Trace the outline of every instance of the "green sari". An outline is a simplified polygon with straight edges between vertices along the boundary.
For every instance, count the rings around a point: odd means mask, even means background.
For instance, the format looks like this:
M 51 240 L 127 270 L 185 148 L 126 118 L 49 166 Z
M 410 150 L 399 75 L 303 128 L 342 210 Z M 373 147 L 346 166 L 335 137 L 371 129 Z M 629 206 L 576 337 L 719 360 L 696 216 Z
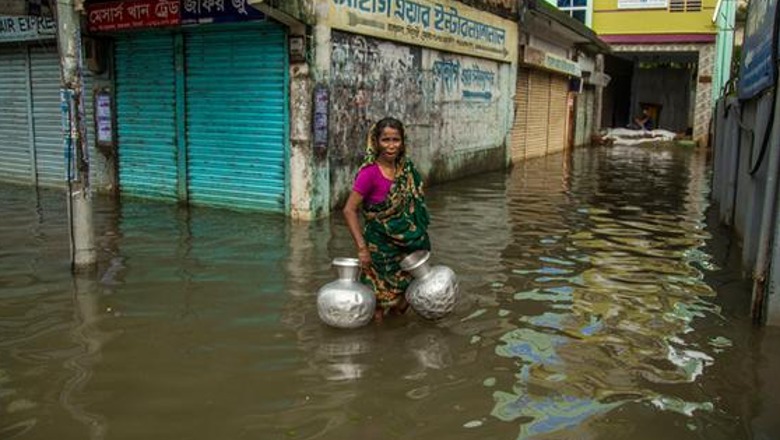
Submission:
M 430 221 L 428 212 L 425 204 L 421 177 L 410 160 L 402 156 L 398 163 L 398 171 L 386 199 L 382 202 L 373 205 L 363 204 L 363 212 L 365 221 L 364 236 L 371 255 L 372 263 L 368 269 L 364 269 L 361 278 L 363 282 L 373 288 L 377 298 L 378 307 L 387 309 L 397 305 L 412 279 L 411 274 L 401 269 L 400 262 L 408 254 L 417 250 L 430 250 L 430 242 L 427 230 Z

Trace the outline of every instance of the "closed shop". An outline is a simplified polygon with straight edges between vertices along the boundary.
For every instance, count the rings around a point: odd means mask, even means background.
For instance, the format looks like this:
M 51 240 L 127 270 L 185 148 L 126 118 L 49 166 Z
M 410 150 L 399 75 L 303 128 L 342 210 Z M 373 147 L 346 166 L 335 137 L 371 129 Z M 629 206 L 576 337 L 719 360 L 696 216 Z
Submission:
M 173 32 L 149 32 L 129 34 L 116 40 L 115 52 L 120 184 L 122 193 L 127 195 L 186 201 L 195 204 L 284 212 L 286 206 L 287 82 L 286 30 L 273 22 L 267 21 L 254 24 L 215 28 L 195 28 Z
M 64 151 L 60 97 L 60 76 L 59 59 L 55 44 L 16 44 L 0 48 L 0 135 L 0 154 L 4 158 L 0 163 L 0 179 L 11 182 L 49 187 L 64 187 L 66 183 L 66 161 Z M 88 143 L 92 138 L 93 131 L 90 122 L 92 114 L 92 96 L 91 77 L 88 72 L 84 72 L 84 92 Z
M 562 75 L 528 67 L 520 67 L 518 71 L 515 101 L 516 108 L 512 134 L 512 161 L 515 162 L 530 158 L 543 156 L 564 150 L 566 146 L 567 134 L 571 125 L 568 121 L 568 110 L 567 106 L 568 92 L 568 77 Z

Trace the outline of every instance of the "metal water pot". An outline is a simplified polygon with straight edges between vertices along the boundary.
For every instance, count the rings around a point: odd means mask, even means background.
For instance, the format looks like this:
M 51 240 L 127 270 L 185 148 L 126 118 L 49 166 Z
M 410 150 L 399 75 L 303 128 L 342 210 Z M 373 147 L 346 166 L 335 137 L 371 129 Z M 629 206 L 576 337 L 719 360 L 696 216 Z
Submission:
M 375 295 L 371 289 L 358 281 L 360 270 L 359 260 L 352 258 L 335 258 L 332 262 L 332 266 L 336 268 L 339 278 L 325 285 L 319 289 L 317 296 L 317 303 L 318 313 L 322 321 L 331 326 L 339 328 L 356 328 L 367 324 L 373 317 L 376 305 Z
M 428 319 L 439 319 L 450 313 L 454 308 L 459 295 L 459 287 L 456 275 L 449 267 L 441 265 L 431 267 L 428 263 L 430 252 L 421 250 L 410 254 L 401 261 L 401 269 L 411 273 L 414 279 L 408 287 L 405 293 L 406 300 L 418 314 Z

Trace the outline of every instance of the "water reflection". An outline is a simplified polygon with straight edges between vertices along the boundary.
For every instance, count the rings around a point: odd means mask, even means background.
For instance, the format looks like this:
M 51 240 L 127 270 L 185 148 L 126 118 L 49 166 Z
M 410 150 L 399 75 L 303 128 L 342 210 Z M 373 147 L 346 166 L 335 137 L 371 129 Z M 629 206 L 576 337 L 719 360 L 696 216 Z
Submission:
M 73 281 L 70 275 L 63 195 L 0 186 L 0 382 L 0 438 L 189 438 L 337 439 L 392 438 L 516 439 L 659 438 L 749 439 L 776 433 L 777 394 L 764 389 L 777 365 L 776 347 L 752 330 L 747 316 L 750 285 L 738 279 L 739 268 L 718 255 L 732 255 L 716 229 L 706 227 L 707 172 L 702 156 L 680 149 L 609 148 L 527 162 L 506 173 L 487 174 L 429 189 L 434 264 L 445 264 L 457 271 L 465 297 L 452 316 L 433 324 L 411 314 L 350 332 L 327 328 L 317 319 L 316 289 L 337 277 L 330 260 L 355 253 L 352 241 L 340 216 L 312 223 L 290 222 L 280 217 L 123 200 L 119 203 L 98 198 L 95 217 L 100 258 L 97 276 Z

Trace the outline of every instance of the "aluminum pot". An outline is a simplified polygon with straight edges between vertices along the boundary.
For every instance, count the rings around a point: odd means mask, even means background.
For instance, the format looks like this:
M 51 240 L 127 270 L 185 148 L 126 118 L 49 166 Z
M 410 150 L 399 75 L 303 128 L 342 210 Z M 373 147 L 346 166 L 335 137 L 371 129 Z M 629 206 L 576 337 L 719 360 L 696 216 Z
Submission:
M 335 258 L 332 262 L 332 266 L 336 268 L 339 278 L 321 287 L 317 294 L 317 303 L 318 313 L 322 321 L 331 326 L 339 328 L 356 328 L 366 325 L 373 317 L 376 305 L 375 295 L 371 289 L 358 281 L 360 270 L 359 260 L 352 258 Z
M 449 267 L 441 265 L 431 267 L 428 263 L 430 252 L 421 249 L 410 254 L 401 261 L 401 268 L 411 273 L 414 279 L 408 287 L 405 293 L 406 300 L 416 312 L 425 318 L 434 320 L 444 317 L 453 310 L 459 295 L 459 286 L 456 275 Z

